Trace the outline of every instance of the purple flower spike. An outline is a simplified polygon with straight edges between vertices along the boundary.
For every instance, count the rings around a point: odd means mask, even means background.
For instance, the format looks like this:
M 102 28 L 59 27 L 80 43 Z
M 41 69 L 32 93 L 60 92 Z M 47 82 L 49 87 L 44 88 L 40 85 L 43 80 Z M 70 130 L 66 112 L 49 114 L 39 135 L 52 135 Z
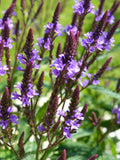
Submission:
M 0 124 L 2 128 L 2 129 L 6 129 L 8 127 L 9 123 L 12 123 L 10 122 L 14 123 L 18 123 L 17 118 L 16 116 L 12 114 L 12 109 L 9 105 L 10 101 L 9 103 L 9 92 L 8 87 L 6 87 L 1 100 L 0 103 Z

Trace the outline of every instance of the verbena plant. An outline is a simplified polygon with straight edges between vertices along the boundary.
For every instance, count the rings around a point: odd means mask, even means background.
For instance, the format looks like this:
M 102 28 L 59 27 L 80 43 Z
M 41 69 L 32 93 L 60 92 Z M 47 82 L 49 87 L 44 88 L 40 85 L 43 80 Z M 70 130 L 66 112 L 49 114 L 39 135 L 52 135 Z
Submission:
M 9 150 L 11 153 L 6 154 L 6 159 L 14 158 L 19 160 L 26 159 L 30 159 L 28 154 L 32 154 L 34 159 L 47 159 L 50 154 L 54 152 L 56 146 L 66 139 L 71 139 L 84 122 L 88 107 L 89 107 L 85 98 L 83 107 L 79 105 L 79 94 L 81 93 L 90 86 L 99 84 L 99 79 L 108 67 L 112 57 L 108 58 L 95 74 L 91 68 L 98 57 L 106 50 L 110 50 L 110 46 L 115 42 L 113 36 L 120 23 L 120 19 L 114 22 L 114 14 L 118 8 L 120 3 L 115 0 L 110 10 L 103 12 L 103 9 L 105 0 L 101 0 L 98 9 L 95 11 L 93 6 L 90 0 L 75 1 L 73 8 L 73 15 L 71 24 L 67 25 L 63 28 L 58 22 L 61 9 L 61 2 L 58 2 L 57 6 L 54 12 L 52 22 L 45 25 L 44 37 L 38 39 L 35 48 L 33 43 L 34 39 L 33 29 L 31 27 L 29 30 L 26 38 L 24 38 L 27 29 L 36 19 L 41 11 L 45 1 L 40 1 L 37 11 L 34 14 L 32 13 L 36 0 L 30 0 L 30 6 L 27 19 L 25 15 L 25 1 L 21 0 L 21 12 L 23 17 L 22 28 L 19 20 L 13 23 L 11 19 L 14 13 L 14 9 L 16 5 L 16 0 L 14 0 L 10 6 L 5 12 L 0 22 L 1 37 L 0 38 L 0 71 L 1 81 L 7 83 L 2 94 L 1 92 L 0 109 L 0 134 L 1 150 L 5 151 Z M 51 89 L 51 94 L 48 101 L 42 106 L 39 105 L 42 100 L 42 94 L 45 87 L 46 89 L 44 77 L 47 73 L 42 66 L 45 62 L 49 69 L 49 78 Z M 101 129 L 101 118 L 97 117 L 95 112 L 92 112 L 92 117 L 90 114 L 89 119 L 96 128 L 98 135 L 96 140 L 99 144 L 110 130 L 109 130 L 103 135 Z M 84 20 L 88 14 L 93 14 L 94 19 L 91 28 L 87 33 L 83 35 Z M 90 160 L 96 159 L 99 155 L 96 150 L 96 153 L 92 154 L 86 158 Z M 66 150 L 64 149 L 58 160 L 66 160 Z M 34 145 L 33 152 L 27 152 L 32 142 Z M 13 46 L 15 47 L 14 59 L 10 52 Z M 58 41 L 56 38 L 62 36 L 64 39 L 64 43 Z M 113 113 L 118 114 L 119 107 L 118 110 L 114 108 Z M 117 88 L 119 88 L 119 83 Z M 67 103 L 69 99 L 69 104 Z M 120 119 L 118 115 L 117 118 Z

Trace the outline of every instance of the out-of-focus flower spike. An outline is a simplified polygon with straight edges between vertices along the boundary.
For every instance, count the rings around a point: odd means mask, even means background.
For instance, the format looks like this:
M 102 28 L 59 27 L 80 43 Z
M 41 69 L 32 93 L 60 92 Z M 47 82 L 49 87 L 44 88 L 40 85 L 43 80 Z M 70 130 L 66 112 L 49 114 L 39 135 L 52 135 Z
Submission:
M 23 75 L 24 79 L 23 77 L 23 83 L 25 81 L 29 83 L 31 82 L 31 78 L 33 65 L 33 62 L 29 62 L 26 66 L 26 68 Z
M 68 39 L 68 47 L 66 49 L 67 54 L 70 56 L 74 57 L 76 55 L 77 45 L 76 38 L 72 30 L 70 31 L 70 35 Z
M 12 3 L 16 4 L 16 1 L 18 0 L 13 0 Z
M 22 13 L 24 11 L 26 3 L 26 0 L 21 0 L 21 5 Z
M 27 36 L 26 41 L 24 48 L 24 51 L 27 56 L 29 56 L 32 50 L 33 46 L 33 32 L 32 28 L 30 28 Z
M 6 87 L 2 96 L 2 98 L 0 102 L 0 105 L 6 108 L 9 104 L 9 91 L 8 87 Z
M 86 103 L 82 109 L 80 113 L 82 113 L 82 117 L 85 117 L 87 112 L 88 104 Z M 81 120 L 80 119 L 79 124 L 82 124 L 83 120 Z
M 2 41 L 3 39 L 6 43 L 9 37 L 10 32 L 9 29 L 8 25 L 5 21 L 4 29 L 2 31 Z
M 33 63 L 31 62 L 29 63 L 28 63 L 24 72 L 23 77 L 21 88 L 21 94 L 24 95 L 25 95 L 25 91 L 26 93 L 27 94 L 29 86 L 28 86 L 30 82 L 31 84 L 32 79 L 31 75 L 32 77 L 32 73 Z
M 7 21 L 7 18 L 11 16 L 13 12 L 15 5 L 15 3 L 12 3 L 12 4 L 7 10 L 4 15 L 2 20 L 4 24 L 5 21 Z
M 120 18 L 118 21 L 114 23 L 114 24 L 111 28 L 107 35 L 106 40 L 109 41 L 112 37 L 114 34 L 120 23 Z
M 19 20 L 18 20 L 15 27 L 15 34 L 18 39 L 19 31 Z
M 99 78 L 100 78 L 107 68 L 112 58 L 111 56 L 103 65 L 98 71 L 95 75 L 93 79 L 96 80 Z
M 74 13 L 71 25 L 74 26 L 76 26 L 77 25 L 78 13 Z
M 108 15 L 109 10 L 107 10 L 104 14 L 102 18 L 96 27 L 96 28 L 93 34 L 93 38 L 94 40 L 98 39 L 102 32 L 105 26 Z
M 37 84 L 37 90 L 40 95 L 42 93 L 42 89 L 44 77 L 44 71 L 43 71 L 40 76 Z
M 116 88 L 116 92 L 119 92 L 120 90 L 120 79 L 119 77 L 118 82 Z
M 51 99 L 48 106 L 46 113 L 45 120 L 45 126 L 46 124 L 47 128 L 50 128 L 52 125 L 55 119 L 57 110 L 58 108 L 58 96 L 53 97 L 55 96 L 51 96 Z
M 81 111 L 81 112 L 83 115 L 84 118 L 85 116 L 87 111 L 88 105 L 88 103 L 86 103 Z
M 95 160 L 98 156 L 98 154 L 96 154 L 91 157 L 87 159 L 89 160 Z
M 97 117 L 95 112 L 92 112 L 93 120 L 96 124 L 98 121 Z
M 93 122 L 93 118 L 89 116 L 88 115 L 88 119 L 92 122 Z
M 58 20 L 61 9 L 61 2 L 59 1 L 54 13 L 52 23 L 56 23 Z
M 56 130 L 57 130 L 59 126 L 61 121 L 59 119 L 54 125 L 51 130 L 51 132 L 56 132 Z
M 57 59 L 61 53 L 62 55 L 61 44 L 62 43 L 59 43 L 57 48 L 56 57 Z
M 66 160 L 66 150 L 64 149 L 61 155 L 57 160 Z
M 84 4 L 83 7 L 85 10 L 89 10 L 88 9 L 90 6 L 91 0 L 84 0 Z
M 100 15 L 102 11 L 104 6 L 105 0 L 101 0 L 100 3 L 98 13 L 98 15 Z
M 72 107 L 75 107 L 79 104 L 79 86 L 77 85 L 73 92 L 70 106 L 72 106 L 70 108 L 76 109 Z
M 35 14 L 31 22 L 33 22 L 37 17 L 42 9 L 44 2 L 42 2 L 39 6 L 36 13 Z
M 118 2 L 115 0 L 113 4 L 113 5 L 110 10 L 110 14 L 113 15 L 116 11 L 118 8 L 120 4 L 120 2 L 116 3 Z
M 3 54 L 3 50 L 4 46 L 3 48 L 4 42 L 4 40 L 2 40 L 0 44 L 0 62 L 2 59 Z
M 18 144 L 19 148 L 19 154 L 21 158 L 23 158 L 25 154 L 24 145 L 23 141 L 24 139 L 24 132 L 22 132 L 21 136 L 20 136 Z

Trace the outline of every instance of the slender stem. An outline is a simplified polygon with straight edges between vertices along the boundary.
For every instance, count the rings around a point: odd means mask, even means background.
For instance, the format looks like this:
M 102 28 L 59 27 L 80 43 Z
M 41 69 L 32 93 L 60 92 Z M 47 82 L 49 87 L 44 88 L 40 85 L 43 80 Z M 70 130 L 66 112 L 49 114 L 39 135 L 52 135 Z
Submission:
M 40 159 L 39 158 L 39 150 L 41 138 L 38 142 L 37 146 L 36 155 L 36 160 Z
M 13 145 L 11 144 L 11 141 L 9 145 L 7 142 L 4 141 L 4 140 L 2 140 L 3 142 L 7 148 L 10 147 L 12 150 L 14 152 L 18 159 L 22 160 L 17 152 L 14 148 Z M 9 146 L 7 147 L 7 146 Z

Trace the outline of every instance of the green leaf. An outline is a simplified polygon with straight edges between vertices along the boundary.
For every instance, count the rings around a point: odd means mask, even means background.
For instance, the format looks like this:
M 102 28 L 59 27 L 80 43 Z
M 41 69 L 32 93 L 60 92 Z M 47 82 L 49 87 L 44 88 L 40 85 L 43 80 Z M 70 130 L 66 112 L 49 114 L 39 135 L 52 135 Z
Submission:
M 86 160 L 86 157 L 80 156 L 73 156 L 67 159 L 68 160 Z
M 73 134 L 72 137 L 75 138 L 81 138 L 89 136 L 94 132 L 89 130 L 83 129 L 79 128 L 81 129 L 77 130 L 77 133 Z
M 22 118 L 19 122 L 18 128 L 19 132 L 19 136 L 24 130 L 25 135 L 24 136 L 24 140 L 26 140 L 26 139 L 30 134 L 30 128 L 28 124 L 27 123 L 26 119 L 24 118 Z
M 96 86 L 92 85 L 93 86 L 89 86 L 89 88 L 93 89 L 106 95 L 116 99 L 120 100 L 120 94 L 115 92 L 111 90 L 100 86 Z
M 36 114 L 36 120 L 39 121 L 40 121 L 44 114 L 47 108 L 48 104 L 49 101 L 48 100 L 45 104 L 44 102 L 44 105 L 38 109 L 37 113 Z
M 77 160 L 79 156 L 80 157 L 82 158 L 79 160 L 83 160 L 86 159 L 86 160 L 90 157 L 92 153 L 90 152 L 93 152 L 93 147 L 88 144 L 81 142 L 76 142 L 69 140 L 71 141 L 67 140 L 69 141 L 66 141 L 60 145 L 60 153 L 64 150 L 62 149 L 66 149 L 67 157 L 68 158 L 72 160 L 72 156 L 73 158 L 75 155 Z
M 116 156 L 117 152 L 116 153 L 116 148 L 115 143 L 111 140 L 113 139 L 109 139 L 109 141 L 111 149 L 113 156 Z

